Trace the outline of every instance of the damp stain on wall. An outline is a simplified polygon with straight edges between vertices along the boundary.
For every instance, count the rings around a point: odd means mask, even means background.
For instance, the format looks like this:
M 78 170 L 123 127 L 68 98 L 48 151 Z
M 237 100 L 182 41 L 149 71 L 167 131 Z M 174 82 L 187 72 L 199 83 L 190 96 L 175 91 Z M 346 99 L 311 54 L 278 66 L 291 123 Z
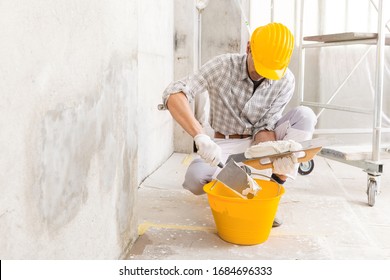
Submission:
M 58 105 L 56 109 L 47 112 L 42 121 L 42 144 L 39 150 L 41 159 L 39 169 L 39 211 L 43 223 L 49 231 L 56 231 L 71 221 L 82 208 L 88 198 L 88 177 L 91 161 L 94 157 L 98 159 L 99 171 L 98 186 L 92 186 L 100 189 L 101 195 L 110 195 L 114 196 L 119 233 L 129 231 L 129 226 L 134 216 L 134 198 L 137 187 L 137 99 L 137 83 L 135 59 L 125 62 L 118 55 L 110 61 L 108 69 L 105 73 L 99 92 L 92 98 L 87 98 L 75 106 L 69 107 Z

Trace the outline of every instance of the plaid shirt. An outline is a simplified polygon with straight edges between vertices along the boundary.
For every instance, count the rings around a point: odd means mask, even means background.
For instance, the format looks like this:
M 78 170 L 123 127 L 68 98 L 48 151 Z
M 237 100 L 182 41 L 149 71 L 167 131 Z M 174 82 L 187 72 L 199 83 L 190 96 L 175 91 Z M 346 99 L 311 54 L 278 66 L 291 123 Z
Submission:
M 254 85 L 248 75 L 246 62 L 247 58 L 247 54 L 225 54 L 216 57 L 208 62 L 196 73 L 176 82 L 172 82 L 166 89 L 163 94 L 163 102 L 165 106 L 170 94 L 181 92 L 185 94 L 190 103 L 196 95 L 207 90 L 210 98 L 210 113 L 209 122 L 214 131 L 219 132 L 225 135 L 240 134 L 249 134 L 253 135 L 262 130 L 274 130 L 277 121 L 281 118 L 284 108 L 291 99 L 293 95 L 295 84 L 294 76 L 291 71 L 287 69 L 285 76 L 279 80 L 271 80 L 265 79 L 257 89 L 253 93 Z

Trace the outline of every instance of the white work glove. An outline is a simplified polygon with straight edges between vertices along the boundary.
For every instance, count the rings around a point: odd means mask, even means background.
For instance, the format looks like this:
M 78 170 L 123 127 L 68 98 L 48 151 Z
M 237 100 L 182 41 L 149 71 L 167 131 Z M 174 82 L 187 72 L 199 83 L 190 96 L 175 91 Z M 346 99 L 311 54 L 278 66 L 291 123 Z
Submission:
M 261 142 L 248 148 L 245 152 L 245 154 L 246 158 L 263 157 L 280 153 L 299 150 L 302 148 L 302 145 L 292 140 L 279 140 L 277 141 L 271 141 Z
M 273 171 L 275 174 L 286 175 L 293 174 L 296 168 L 296 164 L 298 163 L 297 156 L 296 158 L 295 154 L 291 154 L 291 155 L 283 157 L 278 158 L 273 161 Z
M 208 163 L 212 166 L 216 166 L 220 163 L 222 156 L 221 148 L 213 141 L 211 139 L 208 135 L 204 134 L 197 134 L 194 138 L 195 143 L 198 150 L 197 153 Z

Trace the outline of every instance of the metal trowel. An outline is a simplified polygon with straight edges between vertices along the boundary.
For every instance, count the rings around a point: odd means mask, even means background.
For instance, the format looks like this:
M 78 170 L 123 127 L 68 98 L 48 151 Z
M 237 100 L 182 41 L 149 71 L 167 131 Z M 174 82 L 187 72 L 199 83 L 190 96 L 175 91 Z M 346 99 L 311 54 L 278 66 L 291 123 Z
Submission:
M 255 194 L 251 193 L 247 193 L 246 189 L 250 188 L 251 184 L 257 184 L 255 191 L 259 190 L 260 188 L 255 181 L 251 178 L 249 176 L 234 160 L 229 160 L 228 162 L 215 178 L 221 182 L 227 187 L 234 191 L 240 197 L 245 199 L 249 199 L 253 198 Z
M 274 167 L 273 166 L 272 161 L 277 158 L 283 157 L 285 156 L 289 156 L 294 153 L 296 154 L 298 163 L 305 162 L 310 160 L 321 150 L 323 145 L 331 143 L 329 139 L 316 138 L 318 139 L 307 140 L 307 141 L 300 142 L 302 148 L 298 150 L 284 152 L 282 153 L 273 153 L 259 157 L 249 158 L 245 157 L 245 153 L 233 154 L 228 157 L 227 161 L 233 160 L 236 162 L 241 162 L 256 169 L 260 170 Z

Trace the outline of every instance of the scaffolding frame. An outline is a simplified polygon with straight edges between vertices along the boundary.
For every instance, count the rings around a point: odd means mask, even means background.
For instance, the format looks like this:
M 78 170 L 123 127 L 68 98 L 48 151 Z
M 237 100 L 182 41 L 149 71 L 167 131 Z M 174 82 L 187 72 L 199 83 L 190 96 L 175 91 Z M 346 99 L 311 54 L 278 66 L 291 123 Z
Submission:
M 304 0 L 300 0 L 299 45 L 299 64 L 298 91 L 301 105 L 321 108 L 317 118 L 327 109 L 373 115 L 372 140 L 372 145 L 371 158 L 362 160 L 347 160 L 341 154 L 330 149 L 323 149 L 318 155 L 350 165 L 361 168 L 367 173 L 367 184 L 368 206 L 374 206 L 376 200 L 376 196 L 380 193 L 380 176 L 383 171 L 383 165 L 380 159 L 381 147 L 381 138 L 382 132 L 390 132 L 390 129 L 386 129 L 382 128 L 382 122 L 384 63 L 385 46 L 390 44 L 390 37 L 386 39 L 385 29 L 390 30 L 387 26 L 384 15 L 384 0 L 379 0 L 378 8 L 372 0 L 369 0 L 378 12 L 377 29 L 377 33 L 354 33 L 352 32 L 303 37 L 304 19 Z M 331 96 L 327 102 L 323 103 L 305 101 L 304 96 L 305 55 L 305 50 L 309 48 L 317 48 L 352 45 L 358 44 L 376 45 L 375 85 L 374 92 L 374 105 L 372 109 L 358 108 L 336 105 L 331 103 L 368 54 L 372 47 L 365 52 L 348 75 Z M 368 129 L 353 129 L 348 133 L 366 133 Z M 341 132 L 334 129 L 328 132 L 332 134 Z M 309 44 L 303 41 L 311 41 Z M 341 133 L 345 133 L 344 129 Z

